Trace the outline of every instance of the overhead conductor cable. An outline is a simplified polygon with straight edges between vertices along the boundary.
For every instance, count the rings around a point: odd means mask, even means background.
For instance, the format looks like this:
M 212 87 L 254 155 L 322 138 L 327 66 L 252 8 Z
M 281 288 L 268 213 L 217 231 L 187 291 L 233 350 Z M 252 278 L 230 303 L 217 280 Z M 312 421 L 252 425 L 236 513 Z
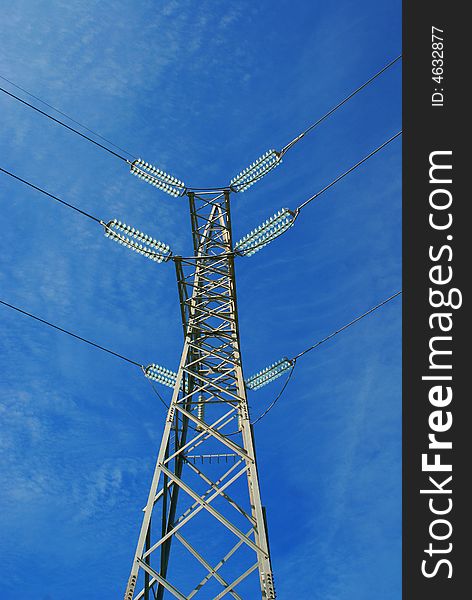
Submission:
M 337 104 L 280 150 L 270 149 L 230 181 L 230 190 L 237 192 L 244 192 L 280 164 L 284 155 L 298 142 L 310 132 L 372 82 L 401 59 L 400 55 L 391 61 L 366 81 Z
M 33 105 L 25 100 L 24 100 L 0 86 L 0 91 L 15 99 L 21 103 L 25 105 L 39 113 L 45 116 L 54 122 L 73 132 L 92 143 L 118 158 L 128 163 L 130 163 L 128 159 L 122 155 L 114 151 L 81 132 Z
M 258 423 L 273 407 L 282 395 L 291 378 L 298 359 L 347 329 L 374 312 L 394 299 L 403 292 L 400 290 L 343 326 L 291 358 L 283 358 L 245 380 L 247 388 L 255 391 L 274 381 L 288 371 L 288 377 L 277 397 L 268 407 L 252 424 Z M 0 299 L 1 304 L 13 310 L 86 343 L 109 354 L 113 355 L 129 363 L 139 367 L 148 379 L 169 387 L 174 387 L 177 377 L 177 373 L 154 363 L 146 366 L 72 332 L 43 319 L 33 314 Z
M 129 164 L 132 173 L 148 183 L 174 196 L 184 195 L 187 190 L 222 190 L 229 189 L 236 192 L 244 192 L 282 162 L 282 158 L 284 154 L 316 127 L 401 59 L 403 55 L 399 55 L 352 92 L 296 137 L 279 151 L 273 149 L 269 150 L 231 180 L 229 188 L 225 186 L 218 188 L 198 188 L 186 187 L 183 182 L 138 158 L 68 115 L 0 74 L 0 78 L 68 119 L 103 141 L 133 158 L 133 161 L 106 146 L 35 106 L 4 88 L 0 86 L 0 91 L 92 143 Z
M 169 246 L 134 228 L 116 219 L 106 222 L 75 206 L 18 176 L 7 170 L 0 167 L 0 171 L 9 176 L 67 207 L 92 220 L 102 225 L 106 237 L 149 259 L 159 263 L 168 261 L 173 256 Z
M 281 150 L 281 154 L 285 154 L 290 149 L 299 141 L 345 104 L 357 94 L 364 89 L 371 83 L 400 60 L 403 56 L 400 54 L 381 69 L 337 104 L 329 110 L 321 117 L 301 133 L 298 135 Z
M 379 309 L 399 296 L 403 292 L 400 290 L 349 322 L 296 355 L 290 359 L 285 358 L 278 362 L 286 361 L 287 366 L 284 368 L 284 372 L 288 371 L 288 375 L 281 389 L 274 400 L 266 408 L 252 423 L 253 426 L 266 416 L 274 407 L 282 396 L 291 379 L 299 358 L 323 344 Z M 266 382 L 269 383 L 276 379 L 274 378 Z M 255 390 L 260 388 L 251 388 Z M 251 380 L 252 376 L 248 379 Z
M 244 256 L 251 256 L 266 246 L 271 242 L 283 234 L 294 225 L 302 209 L 347 176 L 401 135 L 402 131 L 400 131 L 380 145 L 366 156 L 306 200 L 295 209 L 282 208 L 276 213 L 262 224 L 238 241 L 234 247 L 235 253 Z
M 5 77 L 0 74 L 0 78 L 9 84 L 28 95 L 59 114 L 63 116 L 80 127 L 114 147 L 134 159 L 136 157 L 132 153 L 116 144 L 107 138 L 98 133 L 59 109 L 42 99 L 41 98 Z

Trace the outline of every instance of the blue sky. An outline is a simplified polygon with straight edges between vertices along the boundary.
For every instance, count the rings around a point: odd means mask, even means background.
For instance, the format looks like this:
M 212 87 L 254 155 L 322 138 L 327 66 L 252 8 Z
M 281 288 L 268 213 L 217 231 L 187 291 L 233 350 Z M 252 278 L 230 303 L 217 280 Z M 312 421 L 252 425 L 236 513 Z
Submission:
M 274 2 L 74 2 L 18 0 L 1 21 L 0 73 L 136 154 L 196 186 L 221 185 L 268 149 L 282 146 L 401 51 L 401 14 L 399 1 Z M 121 597 L 125 587 L 162 428 L 164 410 L 138 369 L 0 307 L 1 336 L 0 345 L 0 563 L 3 574 L 2 599 L 12 600 L 22 596 L 41 600 Z M 280 599 L 389 600 L 400 598 L 401 500 L 400 303 L 398 299 L 301 360 L 289 387 L 275 409 L 255 428 L 263 498 L 267 508 L 273 564 Z M 237 263 L 241 338 L 246 376 L 285 355 L 292 356 L 401 287 L 401 141 L 395 142 L 305 210 L 294 229 L 262 251 Z M 175 370 L 183 347 L 173 266 L 157 265 L 106 240 L 98 226 L 1 174 L 0 297 L 144 363 L 157 362 Z M 120 219 L 170 244 L 178 254 L 191 251 L 187 205 L 132 178 L 123 163 L 2 94 L 1 110 L 0 165 L 103 219 Z M 295 147 L 271 175 L 233 201 L 234 234 L 237 239 L 283 206 L 293 208 L 401 128 L 400 68 L 398 64 Z M 249 396 L 253 415 L 260 413 L 279 390 L 280 382 Z

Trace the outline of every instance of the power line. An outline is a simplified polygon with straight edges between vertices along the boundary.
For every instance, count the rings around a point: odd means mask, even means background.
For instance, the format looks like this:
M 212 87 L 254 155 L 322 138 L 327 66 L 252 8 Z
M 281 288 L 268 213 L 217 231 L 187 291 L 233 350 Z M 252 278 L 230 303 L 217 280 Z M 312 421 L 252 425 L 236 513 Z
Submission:
M 316 127 L 345 104 L 358 93 L 365 88 L 387 70 L 403 57 L 399 55 L 341 101 L 295 138 L 280 151 L 280 155 L 284 154 Z M 75 133 L 124 161 L 130 164 L 128 159 L 72 127 L 12 93 L 0 86 L 0 91 L 6 94 L 43 115 L 60 125 Z M 124 149 L 68 115 L 12 81 L 0 75 L 1 79 L 32 97 L 91 133 L 136 160 L 135 155 Z M 227 190 L 229 186 L 223 186 L 218 188 L 199 188 L 189 187 L 186 189 L 196 191 Z
M 6 174 L 53 199 L 58 202 L 101 225 L 104 229 L 107 237 L 124 246 L 156 262 L 166 262 L 169 260 L 175 260 L 169 246 L 115 219 L 108 222 L 108 223 L 86 212 L 39 187 L 0 167 L 0 171 Z
M 135 164 L 122 155 L 114 151 L 81 132 L 30 103 L 0 86 L 0 91 L 45 116 L 54 122 L 64 127 L 101 148 L 130 165 Z M 28 91 L 0 75 L 0 78 L 26 93 L 61 114 L 88 131 L 128 155 L 135 160 L 137 160 L 136 156 L 107 139 L 74 119 L 41 99 Z M 215 190 L 217 191 L 229 189 L 225 186 L 222 188 L 199 188 L 187 187 L 186 190 L 191 191 L 210 191 Z
M 304 355 L 373 312 L 402 293 L 398 292 L 333 333 L 301 352 L 292 359 L 293 364 L 288 377 L 278 396 L 269 406 L 253 423 L 254 424 L 260 420 L 271 410 L 283 393 L 291 378 L 297 359 Z M 284 153 L 325 119 L 373 81 L 381 74 L 402 58 L 400 55 L 339 103 L 293 140 L 280 152 Z M 400 131 L 330 183 L 304 202 L 294 210 L 296 217 L 305 206 L 337 183 L 347 175 L 356 169 L 399 136 L 402 132 Z M 130 363 L 143 368 L 141 364 L 136 362 L 82 337 L 31 314 L 10 304 L 0 300 L 0 303 L 49 326 L 118 357 Z M 3 92 L 91 142 L 128 163 L 127 159 L 78 131 L 4 89 L 0 87 L 0 91 Z M 0 171 L 6 174 L 81 214 L 103 225 L 103 221 L 35 185 L 0 167 Z M 67 115 L 29 92 L 0 75 L 1 78 L 33 97 L 114 146 L 132 156 L 134 156 Z M 159 394 L 158 395 L 161 401 L 167 406 Z
M 383 149 L 395 139 L 403 133 L 400 131 L 379 146 L 328 184 L 305 201 L 295 209 L 287 211 L 291 214 L 291 224 L 288 226 L 281 227 L 279 231 L 275 231 L 270 239 L 265 238 L 265 230 L 275 226 L 271 219 L 277 218 L 277 214 L 252 232 L 254 236 L 254 241 L 259 237 L 260 241 L 256 243 L 252 243 L 247 249 L 253 254 L 257 251 L 284 234 L 291 229 L 303 208 L 322 194 L 331 188 L 349 174 L 351 173 L 372 157 Z M 234 248 L 236 248 L 234 254 L 244 256 L 245 252 L 238 250 L 239 241 Z
M 285 382 L 277 396 L 268 406 L 252 423 L 254 425 L 265 417 L 274 407 L 282 396 L 290 381 L 297 363 L 297 360 L 303 356 L 352 326 L 394 299 L 402 293 L 402 289 L 359 316 L 340 328 L 336 330 L 324 338 L 318 341 L 314 344 L 298 354 L 291 359 L 292 365 Z
M 90 128 L 54 106 L 7 78 L 1 75 L 0 74 L 0 79 L 1 79 L 35 99 L 71 121 L 82 128 L 111 145 L 117 149 L 127 154 L 134 159 L 137 158 L 136 156 Z
M 349 174 L 354 171 L 371 158 L 383 149 L 403 133 L 399 131 L 355 164 L 338 176 L 324 187 L 302 203 L 296 209 L 291 211 L 293 215 L 292 227 L 293 226 L 302 209 L 325 192 L 331 188 Z M 105 227 L 106 230 L 110 230 L 104 221 L 54 195 L 24 179 L 5 169 L 0 166 L 0 171 L 9 176 L 42 193 L 54 200 L 91 219 Z M 268 242 L 265 239 L 251 247 L 252 251 L 256 250 L 265 246 Z M 183 260 L 196 258 L 207 259 L 206 255 L 201 257 L 178 257 Z M 291 227 L 285 229 L 282 233 L 274 237 L 274 239 L 287 232 Z M 242 254 L 236 250 L 231 255 Z
M 149 383 L 154 393 L 167 410 L 169 409 L 169 405 L 165 402 L 161 395 L 154 385 L 152 381 L 148 378 L 145 379 L 149 382 Z
M 1 304 L 20 313 L 72 337 L 114 356 L 135 366 L 140 367 L 143 372 L 145 371 L 144 365 L 109 349 L 85 338 L 47 321 L 22 309 L 0 299 L 0 304 Z M 169 407 L 153 384 L 152 381 L 147 378 L 154 393 L 167 410 Z M 191 425 L 191 429 L 195 430 Z
M 265 176 L 281 163 L 283 155 L 290 150 L 293 146 L 327 118 L 357 94 L 371 83 L 378 77 L 403 57 L 400 55 L 390 62 L 368 80 L 360 86 L 301 133 L 279 151 L 272 149 L 268 151 L 249 166 L 232 179 L 228 189 L 235 192 L 243 192 Z
M 296 366 L 296 362 L 294 362 L 289 372 L 285 382 L 281 389 L 276 397 L 260 415 L 253 421 L 250 423 L 253 425 L 257 424 L 260 421 L 268 414 L 277 403 L 282 396 L 292 377 L 294 370 Z
M 96 217 L 56 196 L 20 177 L 5 169 L 0 166 L 0 171 L 9 176 L 38 191 L 52 199 L 85 216 L 98 223 L 102 224 L 102 221 Z
M 109 349 L 63 328 L 30 313 L 22 309 L 0 299 L 0 304 L 1 304 L 20 313 L 44 324 L 59 331 L 77 339 L 121 359 L 122 360 L 141 368 L 145 367 L 142 364 L 135 361 Z
M 31 108 L 37 112 L 45 116 L 54 122 L 64 127 L 108 152 L 118 158 L 128 163 L 131 163 L 128 159 L 88 136 L 74 128 L 68 125 L 62 121 L 43 111 L 32 104 L 24 100 L 0 86 L 0 91 L 15 99 L 25 105 Z
M 343 326 L 299 353 L 291 359 L 292 365 L 287 378 L 278 394 L 275 398 L 267 407 L 251 424 L 254 425 L 261 421 L 275 406 L 281 398 L 291 379 L 298 359 L 321 345 L 360 321 L 397 297 L 403 292 L 400 290 Z M 94 342 L 89 340 L 51 323 L 28 312 L 0 299 L 1 304 L 48 326 L 86 343 L 94 347 L 119 358 L 124 361 L 139 367 L 144 372 L 145 367 L 141 364 Z M 160 394 L 155 388 L 151 381 L 149 381 L 154 392 L 164 406 L 168 409 L 169 407 Z M 234 435 L 239 432 L 236 431 L 229 435 Z
M 175 260 L 177 257 L 173 257 L 168 246 L 166 250 L 162 250 L 162 243 L 148 236 L 144 240 L 144 234 L 115 220 L 111 221 L 107 223 L 103 220 L 54 195 L 42 188 L 24 179 L 5 169 L 0 166 L 0 171 L 9 176 L 69 208 L 103 226 L 106 233 L 116 241 L 133 250 L 152 259 L 156 259 L 159 255 L 163 256 L 162 260 Z M 154 243 L 161 246 L 161 249 L 155 247 Z M 138 244 L 144 241 L 146 247 Z M 137 242 L 130 238 L 136 238 Z M 214 258 L 222 258 L 220 255 Z M 206 257 L 196 257 L 200 259 Z M 116 229 L 119 230 L 117 235 Z
M 315 343 L 298 354 L 291 359 L 297 361 L 298 359 L 327 341 L 331 339 L 343 331 L 347 329 L 374 312 L 380 308 L 394 299 L 402 293 L 402 290 L 400 290 L 362 314 L 340 328 L 336 330 L 321 340 Z
M 342 179 L 356 169 L 373 156 L 385 147 L 402 134 L 401 130 L 394 135 L 358 162 L 336 178 L 326 186 L 320 190 L 301 204 L 297 208 L 295 212 L 298 213 L 307 205 L 323 193 L 332 187 Z
M 290 142 L 281 150 L 281 154 L 285 154 L 290 149 L 300 140 L 304 137 L 328 117 L 341 107 L 358 93 L 365 88 L 383 73 L 391 67 L 402 58 L 402 55 L 400 54 L 364 83 L 356 89 L 326 113 Z
M 148 378 L 146 378 L 150 385 L 154 394 L 157 396 L 159 400 L 167 410 L 169 410 L 169 406 L 165 401 L 162 396 L 156 388 L 152 381 Z M 189 423 L 188 422 L 188 426 L 191 430 L 195 431 L 199 431 Z
M 274 401 L 269 405 L 268 409 L 253 422 L 253 425 L 266 415 L 276 403 L 286 388 L 291 377 L 297 360 L 301 357 L 332 338 L 374 312 L 400 295 L 403 292 L 400 290 L 348 323 L 306 349 L 290 359 L 293 363 L 289 376 L 281 391 Z M 144 369 L 144 365 L 107 348 L 61 327 L 56 325 L 20 308 L 0 299 L 0 304 L 31 318 L 48 326 L 88 344 L 107 353 L 117 357 L 124 361 Z M 160 395 L 156 392 L 166 407 L 167 405 Z

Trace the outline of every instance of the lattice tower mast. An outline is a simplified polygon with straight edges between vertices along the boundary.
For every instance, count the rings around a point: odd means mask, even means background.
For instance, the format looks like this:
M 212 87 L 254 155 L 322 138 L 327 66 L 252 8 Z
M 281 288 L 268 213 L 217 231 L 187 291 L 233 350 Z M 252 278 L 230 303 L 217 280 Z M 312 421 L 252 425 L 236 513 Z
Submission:
M 175 259 L 185 340 L 175 386 L 166 421 L 130 576 L 124 600 L 212 598 L 232 597 L 240 600 L 260 597 L 265 600 L 275 599 L 275 594 L 264 511 L 261 501 L 253 433 L 250 421 L 240 353 L 230 207 L 230 190 L 217 193 L 188 193 L 195 257 Z

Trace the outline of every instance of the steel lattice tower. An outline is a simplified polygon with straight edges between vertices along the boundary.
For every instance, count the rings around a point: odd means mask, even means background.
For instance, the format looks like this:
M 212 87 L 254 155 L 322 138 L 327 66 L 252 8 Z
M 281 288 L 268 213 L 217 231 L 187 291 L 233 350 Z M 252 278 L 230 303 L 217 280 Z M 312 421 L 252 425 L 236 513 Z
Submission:
M 275 594 L 264 511 L 261 501 L 252 427 L 250 421 L 240 352 L 230 208 L 230 189 L 216 194 L 188 192 L 195 255 L 189 258 L 175 257 L 182 318 L 185 340 L 175 386 L 166 421 L 130 576 L 124 600 L 176 598 L 180 599 L 232 597 L 241 600 L 252 600 L 260 594 L 263 600 L 275 599 Z

